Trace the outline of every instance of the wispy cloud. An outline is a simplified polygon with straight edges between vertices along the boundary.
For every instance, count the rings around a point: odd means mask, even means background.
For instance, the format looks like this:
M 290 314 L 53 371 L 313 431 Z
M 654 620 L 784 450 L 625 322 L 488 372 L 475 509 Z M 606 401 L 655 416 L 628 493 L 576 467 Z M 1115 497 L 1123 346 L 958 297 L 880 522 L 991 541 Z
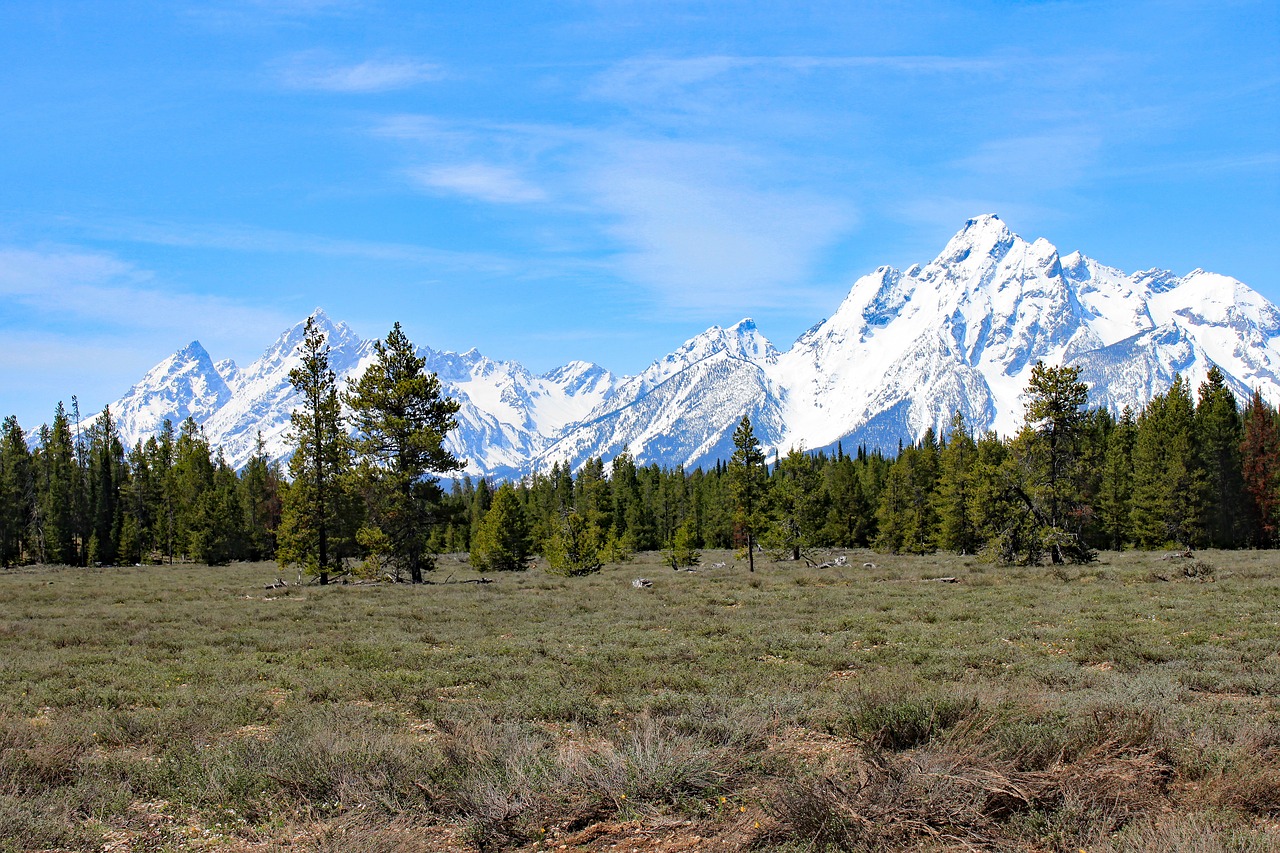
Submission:
M 278 64 L 274 72 L 282 84 L 291 89 L 357 94 L 382 92 L 406 88 L 440 79 L 443 75 L 441 67 L 434 63 L 404 58 L 371 59 L 352 64 L 338 63 L 324 53 L 306 52 L 293 55 Z
M 0 348 L 0 371 L 8 377 L 0 391 L 0 410 L 15 412 L 28 427 L 57 401 L 78 393 L 87 409 L 95 409 L 122 393 L 152 364 L 195 337 L 214 353 L 239 352 L 249 340 L 255 348 L 295 320 L 274 310 L 217 296 L 187 293 L 163 285 L 151 274 L 111 255 L 72 248 L 32 249 L 0 247 L 0 311 L 6 346 Z
M 547 196 L 543 190 L 522 178 L 514 169 L 482 163 L 459 163 L 461 164 L 421 167 L 410 170 L 410 175 L 417 184 L 430 190 L 460 195 L 483 201 L 503 204 L 535 202 L 545 200 Z
M 699 95 L 692 104 L 705 97 L 709 87 L 726 86 L 730 90 L 738 90 L 738 78 L 783 75 L 796 76 L 818 72 L 857 72 L 880 71 L 914 75 L 987 75 L 1002 71 L 1010 65 L 1009 60 L 995 57 L 957 57 L 922 55 L 804 56 L 706 55 L 680 58 L 660 57 L 642 57 L 621 61 L 596 77 L 588 91 L 593 96 L 617 102 L 659 105 L 670 110 L 682 96 Z
M 1085 129 L 1074 131 L 1062 129 L 1054 132 L 990 140 L 980 143 L 972 154 L 955 161 L 953 165 L 963 173 L 977 178 L 985 183 L 1017 186 L 1023 191 L 1049 191 L 1075 185 L 1095 168 L 1103 146 L 1100 134 Z
M 270 333 L 281 328 L 282 316 L 214 295 L 189 294 L 159 285 L 151 274 L 109 255 L 72 249 L 39 251 L 20 248 L 0 248 L 0 298 L 20 311 L 47 321 L 58 320 L 71 336 L 77 324 L 139 332 L 166 331 L 195 325 L 212 331 L 231 327 L 246 335 Z
M 303 254 L 324 257 L 345 257 L 442 269 L 461 269 L 507 274 L 529 265 L 501 255 L 459 251 L 399 242 L 347 239 L 244 225 L 187 223 L 137 219 L 116 219 L 77 224 L 83 233 L 94 238 L 172 247 L 225 249 L 233 251 L 275 254 Z
M 822 252 L 857 221 L 852 205 L 794 189 L 773 189 L 753 179 L 752 158 L 729 146 L 645 142 L 631 143 L 614 150 L 586 178 L 586 190 L 602 213 L 607 232 L 621 247 L 616 261 L 623 277 L 646 286 L 670 307 L 709 309 L 795 306 L 796 299 Z

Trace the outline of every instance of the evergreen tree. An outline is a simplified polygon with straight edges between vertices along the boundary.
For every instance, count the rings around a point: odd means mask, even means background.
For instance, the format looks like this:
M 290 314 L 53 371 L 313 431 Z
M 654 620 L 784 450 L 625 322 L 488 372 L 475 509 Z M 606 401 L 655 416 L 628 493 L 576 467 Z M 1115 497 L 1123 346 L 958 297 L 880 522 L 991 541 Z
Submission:
M 1021 473 L 1017 487 L 1019 494 L 1040 526 L 1045 550 L 1054 564 L 1092 559 L 1092 553 L 1081 537 L 1085 504 L 1082 499 L 1080 458 L 1088 398 L 1087 386 L 1079 380 L 1080 368 L 1067 366 L 1052 367 L 1038 361 L 1033 368 L 1027 391 L 1026 434 L 1017 447 Z
M 492 504 L 473 538 L 470 558 L 473 565 L 480 571 L 521 571 L 527 569 L 531 545 L 528 522 L 514 487 L 509 483 L 503 483 L 494 495 Z
M 1273 547 L 1276 541 L 1277 528 L 1280 523 L 1280 421 L 1276 411 L 1264 402 L 1259 391 L 1255 390 L 1245 414 L 1241 446 L 1242 478 L 1248 512 L 1248 539 L 1255 547 Z
M 876 515 L 877 531 L 875 546 L 878 550 L 897 554 L 902 552 L 911 540 L 911 502 L 915 489 L 912 481 L 913 473 L 910 458 L 912 450 L 903 447 L 895 461 L 890 467 L 882 490 Z
M 827 512 L 823 538 L 826 543 L 846 547 L 866 546 L 873 540 L 875 527 L 874 518 L 875 509 L 868 497 L 863 483 L 867 463 L 839 453 L 837 458 L 824 467 L 823 485 L 826 496 Z
M 26 443 L 26 437 L 15 416 L 5 418 L 0 436 L 0 567 L 15 565 L 23 561 L 27 551 L 28 526 L 32 517 L 34 490 L 31 455 Z
M 75 508 L 78 502 L 80 481 L 70 425 L 64 406 L 59 401 L 51 428 L 42 428 L 37 467 L 37 505 L 36 525 L 42 561 L 53 563 L 80 564 L 80 556 L 76 534 Z
M 765 476 L 763 466 L 765 458 L 754 433 L 749 416 L 744 415 L 733 435 L 734 451 L 729 463 L 728 472 L 737 528 L 745 539 L 750 571 L 754 573 L 754 554 L 757 532 L 763 525 L 763 499 Z
M 701 554 L 696 546 L 693 520 L 691 516 L 681 524 L 674 533 L 666 551 L 665 558 L 667 563 L 675 570 L 685 567 L 697 566 L 701 559 Z
M 351 440 L 343 426 L 335 374 L 330 367 L 330 347 L 313 318 L 308 318 L 299 352 L 301 363 L 289 373 L 290 382 L 301 398 L 301 405 L 292 411 L 290 438 L 294 451 L 289 464 L 292 483 L 282 496 L 281 520 L 278 533 L 277 557 L 282 566 L 296 565 L 318 576 L 321 584 L 326 583 L 335 563 L 331 550 L 332 538 L 342 539 L 344 509 L 350 509 L 343 487 L 343 479 L 350 468 Z
M 138 442 L 128 454 L 127 463 L 130 472 L 127 486 L 121 494 L 123 517 L 119 550 L 119 559 L 126 564 L 141 564 L 151 551 L 157 548 L 155 537 L 156 518 L 161 502 L 159 486 L 152 467 L 152 454 L 148 452 L 148 446 Z M 155 446 L 154 437 L 149 440 L 149 446 Z
M 418 356 L 397 322 L 384 341 L 375 341 L 375 360 L 345 396 L 356 428 L 360 478 L 366 498 L 369 524 L 380 529 L 390 543 L 390 558 L 408 570 L 413 583 L 422 583 L 424 571 L 435 567 L 427 549 L 430 532 L 440 519 L 443 494 L 434 475 L 459 470 L 463 464 L 443 446 L 447 435 L 455 426 L 459 403 L 443 395 L 437 375 L 425 371 L 425 358 Z
M 123 448 L 108 406 L 89 430 L 89 446 L 87 480 L 88 494 L 88 518 L 92 548 L 88 560 L 95 563 L 114 564 L 117 560 L 124 516 L 120 490 L 127 488 L 128 472 Z
M 1134 478 L 1131 513 L 1133 534 L 1137 542 L 1145 548 L 1159 547 L 1172 542 L 1188 547 L 1198 546 L 1202 539 L 1203 474 L 1199 469 L 1193 434 L 1194 408 L 1186 381 L 1178 375 L 1168 391 L 1152 399 L 1138 420 L 1133 456 Z
M 243 524 L 244 528 L 246 558 L 252 560 L 264 560 L 276 552 L 276 534 L 281 512 L 279 491 L 280 477 L 279 466 L 267 459 L 263 437 L 260 431 L 257 436 L 255 452 L 248 462 L 240 479 L 241 499 L 245 515 Z
M 159 544 L 163 554 L 167 555 L 171 565 L 179 541 L 178 530 L 179 501 L 173 467 L 174 463 L 176 442 L 174 425 L 170 419 L 164 419 L 157 441 L 148 444 L 147 448 L 151 459 L 151 467 L 158 482 L 160 501 L 157 511 Z
M 1102 471 L 1098 503 L 1102 534 L 1107 548 L 1120 551 L 1131 539 L 1131 525 L 1133 478 L 1133 452 L 1137 430 L 1132 410 L 1126 405 L 1119 420 L 1108 437 Z
M 189 532 L 192 556 L 197 561 L 213 565 L 224 565 L 235 559 L 243 559 L 246 549 L 245 513 L 238 480 L 234 471 L 220 455 L 212 466 L 209 487 L 200 494 L 192 511 Z
M 977 447 L 967 429 L 962 413 L 957 411 L 953 418 L 947 443 L 939 455 L 939 472 L 936 503 L 939 528 L 938 544 L 943 548 L 960 553 L 977 553 L 981 544 L 974 521 L 974 503 L 976 499 L 975 470 L 977 459 Z
M 174 447 L 174 459 L 172 475 L 174 500 L 177 508 L 176 517 L 176 537 L 181 555 L 191 557 L 198 547 L 205 495 L 214 485 L 214 465 L 209 444 L 200 426 L 190 416 L 181 425 L 178 437 Z
M 1203 474 L 1204 494 L 1201 504 L 1205 513 L 1202 524 L 1210 544 L 1218 548 L 1233 548 L 1240 540 L 1244 508 L 1244 492 L 1241 456 L 1243 425 L 1235 395 L 1226 384 L 1222 371 L 1214 364 L 1199 389 L 1194 418 L 1194 445 Z
M 599 526 L 578 511 L 570 509 L 564 512 L 555 528 L 544 552 L 549 573 L 564 576 L 580 576 L 599 572 L 602 566 L 602 538 Z
M 770 507 L 771 524 L 762 538 L 766 546 L 797 561 L 820 542 L 827 511 L 824 499 L 825 494 L 821 486 L 821 476 L 814 458 L 801 449 L 793 447 L 777 465 L 769 482 L 768 500 Z
M 644 513 L 638 505 L 640 501 L 639 487 L 634 459 L 626 447 L 612 460 L 610 482 L 613 501 L 613 528 L 618 540 L 619 547 L 629 553 L 633 553 L 639 550 L 637 528 L 643 527 Z

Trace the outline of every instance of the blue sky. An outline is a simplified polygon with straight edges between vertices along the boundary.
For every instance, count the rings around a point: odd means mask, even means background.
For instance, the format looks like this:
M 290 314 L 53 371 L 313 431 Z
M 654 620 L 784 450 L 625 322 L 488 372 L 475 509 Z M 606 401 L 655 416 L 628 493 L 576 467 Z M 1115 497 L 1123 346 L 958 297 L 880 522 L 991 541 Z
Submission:
M 1280 3 L 1267 2 L 742 2 L 398 3 L 373 0 L 196 0 L 192 2 L 8 2 L 0 19 L 0 411 L 34 427 L 74 393 L 88 412 L 118 397 L 151 366 L 193 339 L 245 365 L 317 304 L 371 338 L 399 319 L 412 339 L 438 349 L 472 348 L 543 371 L 576 357 L 632 373 L 708 326 L 751 316 L 780 348 L 833 311 L 856 278 L 880 265 L 929 261 L 970 215 L 995 211 L 1024 238 L 1042 237 L 1126 270 L 1201 267 L 1234 276 L 1280 302 Z

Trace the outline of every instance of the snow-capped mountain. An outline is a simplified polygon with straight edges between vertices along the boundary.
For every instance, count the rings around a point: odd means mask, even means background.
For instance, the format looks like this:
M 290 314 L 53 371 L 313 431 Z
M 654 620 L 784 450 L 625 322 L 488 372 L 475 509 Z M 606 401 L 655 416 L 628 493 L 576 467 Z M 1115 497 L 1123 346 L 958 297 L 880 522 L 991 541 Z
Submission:
M 904 270 L 882 267 L 856 281 L 835 314 L 805 332 L 787 352 L 779 352 L 748 318 L 726 329 L 714 326 L 634 376 L 619 378 L 597 365 L 576 361 L 539 376 L 513 361 L 494 361 L 473 350 L 463 353 L 418 349 L 461 408 L 448 444 L 474 474 L 516 475 L 566 460 L 575 467 L 593 455 L 609 459 L 627 446 L 640 462 L 693 466 L 730 456 L 732 432 L 744 414 L 750 414 L 757 435 L 768 448 L 825 447 L 841 441 L 893 450 L 900 439 L 914 440 L 930 427 L 943 434 L 957 410 L 974 429 L 1013 433 L 1022 423 L 1024 390 L 1035 362 L 1078 364 L 1096 405 L 1139 408 L 1180 373 L 1196 386 L 1216 363 L 1242 399 L 1258 387 L 1269 400 L 1280 400 L 1280 310 L 1236 279 L 1197 270 L 1183 276 L 1157 269 L 1128 275 L 1076 252 L 1063 256 L 1044 238 L 1027 243 L 993 214 L 970 219 L 933 261 Z M 127 442 L 152 434 L 164 420 L 194 417 L 236 466 L 250 458 L 260 431 L 271 456 L 287 455 L 289 414 L 297 400 L 288 381 L 304 323 L 286 331 L 256 362 L 242 369 L 228 359 L 215 364 L 196 341 L 160 364 L 111 408 Z M 329 338 L 332 366 L 341 379 L 359 376 L 373 357 L 373 344 L 318 310 L 313 316 Z
M 594 455 L 610 458 L 627 447 L 639 460 L 691 465 L 728 457 L 733 453 L 732 434 L 743 414 L 750 414 L 757 436 L 768 443 L 785 430 L 780 404 L 785 392 L 771 379 L 766 369 L 776 364 L 779 353 L 748 318 L 727 329 L 714 326 L 637 375 L 619 382 L 615 391 L 582 420 L 564 430 L 563 437 L 544 452 L 538 461 L 544 468 L 558 461 L 567 461 L 575 468 Z
M 1093 401 L 1118 410 L 1127 404 L 1137 409 L 1168 386 L 1179 371 L 1196 386 L 1216 363 L 1241 397 L 1257 386 L 1272 400 L 1280 396 L 1280 311 L 1237 280 L 1197 270 L 1183 277 L 1156 270 L 1129 275 L 1074 252 L 1064 257 L 1044 238 L 1028 244 L 992 214 L 970 220 L 930 264 L 901 271 L 885 266 L 858 280 L 834 316 L 802 336 L 779 360 L 774 378 L 787 392 L 785 446 L 804 441 L 812 448 L 843 439 L 888 447 L 900 437 L 918 437 L 929 427 L 944 433 L 955 411 L 961 411 L 971 426 L 1010 434 L 1020 426 L 1025 409 L 1021 396 L 1035 362 L 1079 364 Z
M 192 342 L 155 366 L 122 398 L 109 406 L 118 429 L 132 444 L 133 438 L 154 435 L 167 417 L 176 425 L 190 416 L 202 424 L 231 401 L 234 392 L 199 341 Z

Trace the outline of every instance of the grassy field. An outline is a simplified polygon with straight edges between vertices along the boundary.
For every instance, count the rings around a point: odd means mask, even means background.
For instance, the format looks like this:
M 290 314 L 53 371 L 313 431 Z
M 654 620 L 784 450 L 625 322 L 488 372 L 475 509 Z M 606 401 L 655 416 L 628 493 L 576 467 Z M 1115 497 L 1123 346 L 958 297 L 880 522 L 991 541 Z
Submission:
M 1280 849 L 1280 553 L 1204 553 L 1196 561 L 1113 553 L 1086 567 L 1009 569 L 962 556 L 906 557 L 850 552 L 847 567 L 819 569 L 764 562 L 753 576 L 729 553 L 708 553 L 697 573 L 673 572 L 648 554 L 588 578 L 561 579 L 536 570 L 479 583 L 464 563 L 447 557 L 428 585 L 342 585 L 271 589 L 275 564 L 94 569 L 40 568 L 0 572 L 0 850 L 277 850 L 361 851 L 502 850 L 869 850 L 1258 851 Z

